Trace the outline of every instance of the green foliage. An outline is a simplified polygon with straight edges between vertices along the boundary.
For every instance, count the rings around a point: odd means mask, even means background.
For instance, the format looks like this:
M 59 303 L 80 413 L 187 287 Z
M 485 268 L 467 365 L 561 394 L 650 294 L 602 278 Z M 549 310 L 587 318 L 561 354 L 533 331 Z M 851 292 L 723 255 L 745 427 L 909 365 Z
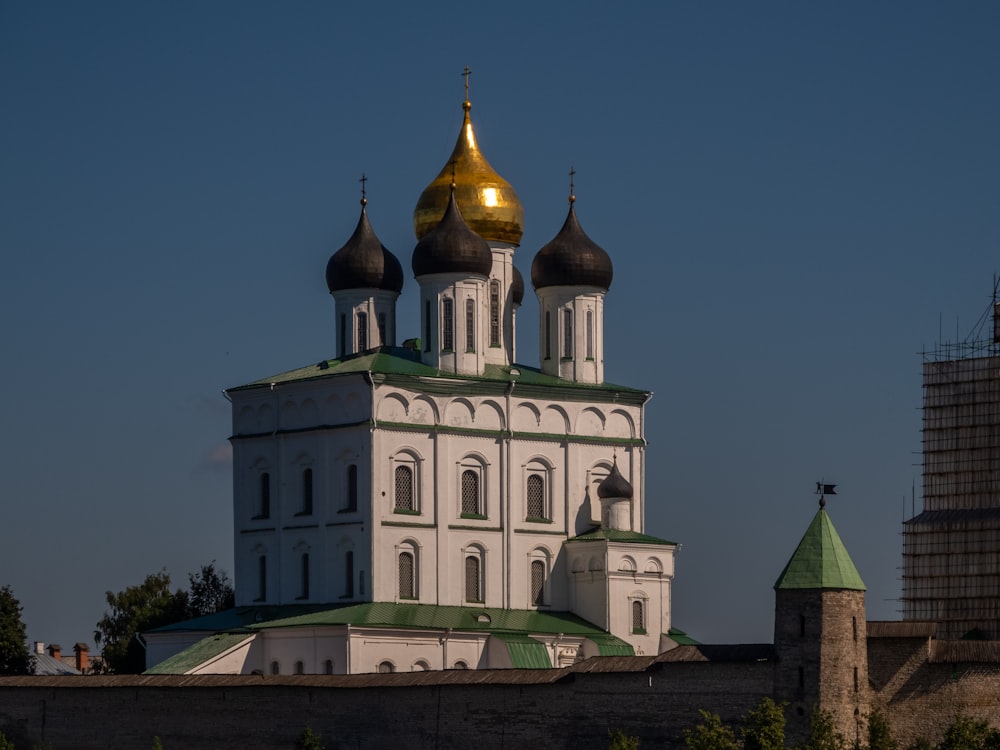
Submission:
M 228 609 L 234 606 L 234 591 L 227 574 L 223 571 L 215 571 L 215 561 L 209 564 L 202 566 L 198 574 L 189 573 L 189 616 L 196 617 L 214 613 Z
M 888 722 L 883 714 L 876 707 L 868 716 L 868 743 L 867 750 L 899 750 L 898 744 L 892 736 Z
M 704 710 L 700 710 L 701 721 L 693 728 L 683 730 L 684 745 L 687 750 L 740 750 L 740 745 L 733 730 L 729 727 L 723 724 L 719 716 Z
M 27 644 L 26 628 L 21 617 L 22 607 L 9 586 L 5 586 L 0 589 L 0 675 L 22 675 L 31 673 L 33 667 L 32 660 Z
M 164 571 L 147 576 L 142 584 L 129 587 L 118 593 L 106 591 L 106 599 L 109 609 L 98 623 L 94 636 L 97 645 L 103 645 L 104 669 L 110 673 L 129 674 L 141 673 L 145 668 L 145 649 L 135 636 L 143 631 L 185 619 L 188 613 L 188 595 L 179 589 L 171 593 L 169 575 Z
M 639 739 L 625 734 L 620 728 L 612 732 L 609 729 L 609 738 L 612 740 L 609 746 L 609 750 L 638 750 L 639 746 Z
M 320 735 L 317 734 L 308 726 L 305 731 L 298 738 L 295 746 L 297 750 L 325 750 L 325 746 L 321 742 Z
M 832 717 L 829 713 L 814 706 L 810 719 L 809 733 L 805 742 L 801 745 L 800 750 L 847 750 L 847 743 L 843 736 L 836 732 L 833 727 Z
M 946 730 L 942 741 L 937 750 L 1000 750 L 1000 731 L 991 729 L 987 721 L 968 718 L 959 716 Z
M 0 732 L 0 750 L 15 750 L 13 742 L 7 739 L 4 733 Z
M 934 746 L 925 738 L 920 738 L 911 745 L 909 746 L 908 750 L 934 750 Z
M 152 748 L 151 750 L 163 750 L 163 744 L 158 736 L 154 736 Z
M 745 750 L 783 750 L 785 727 L 784 704 L 776 703 L 771 697 L 766 697 L 753 709 L 742 718 L 740 736 Z

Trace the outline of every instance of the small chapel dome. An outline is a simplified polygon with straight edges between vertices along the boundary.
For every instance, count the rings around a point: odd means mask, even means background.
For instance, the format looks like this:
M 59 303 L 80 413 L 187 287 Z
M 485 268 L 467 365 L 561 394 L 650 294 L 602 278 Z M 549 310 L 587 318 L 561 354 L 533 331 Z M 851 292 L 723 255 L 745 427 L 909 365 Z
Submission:
M 383 246 L 370 225 L 365 208 L 367 201 L 362 198 L 362 210 L 356 229 L 349 240 L 329 259 L 326 270 L 326 281 L 330 293 L 348 289 L 374 288 L 399 293 L 403 285 L 403 276 L 402 267 L 398 259 Z
M 521 273 L 516 267 L 512 266 L 513 271 L 511 285 L 512 302 L 514 306 L 520 306 L 523 301 L 525 289 L 524 279 Z
M 442 220 L 420 239 L 413 253 L 411 264 L 415 277 L 438 273 L 462 273 L 487 277 L 493 265 L 492 251 L 486 241 L 470 229 L 457 206 L 453 189 Z
M 533 259 L 531 271 L 532 284 L 536 290 L 553 286 L 591 286 L 609 290 L 613 276 L 612 262 L 606 251 L 591 240 L 582 229 L 576 217 L 573 199 L 571 195 L 569 213 L 561 230 L 550 242 L 540 249 Z
M 633 487 L 623 476 L 618 469 L 616 459 L 611 470 L 606 478 L 597 486 L 597 494 L 600 499 L 633 499 Z
M 422 239 L 442 220 L 449 202 L 451 186 L 454 182 L 455 198 L 466 222 L 473 231 L 485 240 L 518 245 L 523 233 L 523 208 L 512 186 L 493 169 L 479 149 L 469 115 L 471 104 L 467 98 L 463 103 L 464 117 L 461 133 L 450 157 L 441 172 L 423 191 L 414 210 L 414 230 L 418 240 Z

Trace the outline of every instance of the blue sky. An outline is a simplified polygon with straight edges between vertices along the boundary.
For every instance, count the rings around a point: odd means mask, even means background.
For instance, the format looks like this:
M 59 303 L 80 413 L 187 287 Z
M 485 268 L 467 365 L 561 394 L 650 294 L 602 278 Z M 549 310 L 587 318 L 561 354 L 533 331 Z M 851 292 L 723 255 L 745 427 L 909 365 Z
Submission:
M 221 390 L 334 354 L 333 304 L 324 286 L 324 265 L 357 223 L 360 173 L 368 174 L 369 215 L 378 235 L 409 269 L 415 200 L 447 159 L 461 123 L 462 68 L 470 64 L 474 123 L 485 155 L 517 191 L 525 208 L 525 234 L 514 261 L 528 278 L 532 254 L 557 232 L 565 216 L 569 167 L 575 166 L 578 216 L 586 232 L 612 256 L 616 277 L 606 304 L 607 380 L 654 390 L 648 409 L 647 532 L 683 542 L 674 589 L 674 623 L 705 642 L 770 641 L 774 581 L 814 513 L 816 480 L 840 484 L 828 507 L 868 586 L 869 618 L 892 619 L 898 611 L 901 523 L 919 479 L 920 351 L 965 335 L 991 300 L 993 274 L 1000 270 L 1000 45 L 1000 5 L 993 3 L 507 3 L 503 4 L 12 2 L 0 6 L 0 209 L 2 364 L 7 397 L 0 440 L 0 579 L 22 600 L 30 640 L 90 643 L 105 595 L 165 567 L 178 583 L 211 559 L 232 572 L 229 415 Z M 518 360 L 537 365 L 536 301 L 530 291 L 519 315 Z M 409 276 L 399 302 L 401 337 L 416 336 L 416 283 Z

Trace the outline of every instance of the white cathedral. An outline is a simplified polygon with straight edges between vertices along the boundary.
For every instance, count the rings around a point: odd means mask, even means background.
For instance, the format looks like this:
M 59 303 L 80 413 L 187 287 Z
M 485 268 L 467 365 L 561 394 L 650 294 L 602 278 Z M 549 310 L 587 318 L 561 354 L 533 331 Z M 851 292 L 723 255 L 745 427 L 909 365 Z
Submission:
M 540 302 L 539 368 L 515 363 L 515 322 L 525 285 L 512 260 L 522 235 L 523 210 L 512 186 L 493 170 L 477 146 L 466 96 L 461 133 L 452 155 L 416 203 L 411 267 L 420 291 L 420 337 L 397 343 L 396 302 L 404 282 L 401 262 L 378 241 L 363 204 L 357 229 L 329 261 L 325 275 L 336 309 L 337 357 L 227 390 L 232 403 L 236 608 L 145 633 L 150 673 L 338 674 L 453 669 L 562 667 L 592 655 L 660 653 L 686 639 L 671 627 L 671 588 L 677 544 L 644 534 L 644 407 L 651 393 L 604 382 L 604 303 L 613 275 L 611 259 L 581 230 L 572 203 L 560 233 L 533 256 L 530 279 Z

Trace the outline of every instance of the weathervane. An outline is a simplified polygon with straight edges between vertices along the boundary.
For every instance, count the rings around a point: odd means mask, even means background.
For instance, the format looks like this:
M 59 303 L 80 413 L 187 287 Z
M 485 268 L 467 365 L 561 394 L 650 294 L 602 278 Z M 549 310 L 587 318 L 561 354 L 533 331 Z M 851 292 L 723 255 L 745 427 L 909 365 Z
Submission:
M 816 487 L 815 494 L 820 495 L 819 506 L 821 509 L 825 507 L 825 495 L 836 495 L 835 487 L 838 485 L 832 484 L 826 484 L 821 481 L 816 483 Z

